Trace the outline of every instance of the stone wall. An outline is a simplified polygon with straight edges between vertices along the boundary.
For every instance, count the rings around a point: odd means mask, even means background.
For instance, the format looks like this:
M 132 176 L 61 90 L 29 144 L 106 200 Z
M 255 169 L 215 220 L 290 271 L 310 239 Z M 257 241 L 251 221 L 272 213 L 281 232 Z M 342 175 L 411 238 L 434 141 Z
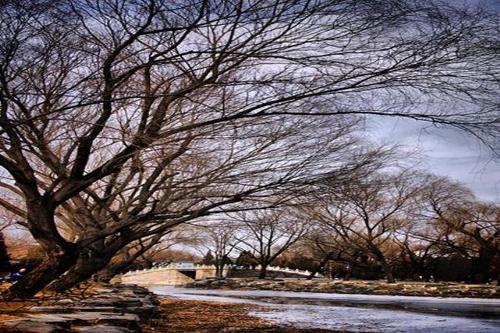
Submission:
M 183 285 L 194 281 L 200 279 L 215 277 L 216 270 L 214 266 L 202 265 L 194 265 L 190 267 L 171 265 L 172 266 L 154 268 L 146 270 L 142 270 L 129 272 L 121 276 L 120 279 L 121 283 L 128 284 L 135 284 L 144 286 L 155 285 Z M 194 279 L 181 272 L 192 272 L 196 279 Z M 224 276 L 227 272 L 227 268 L 224 273 Z
M 200 267 L 200 268 L 196 270 L 196 280 L 210 278 L 216 277 L 216 271 L 215 267 L 209 266 L 207 267 Z M 226 276 L 228 271 L 228 270 L 226 267 L 223 272 L 223 276 Z
M 127 274 L 121 276 L 121 282 L 125 284 L 150 285 L 180 285 L 194 281 L 195 280 L 186 275 L 181 273 L 175 269 L 151 269 L 153 270 L 138 271 Z

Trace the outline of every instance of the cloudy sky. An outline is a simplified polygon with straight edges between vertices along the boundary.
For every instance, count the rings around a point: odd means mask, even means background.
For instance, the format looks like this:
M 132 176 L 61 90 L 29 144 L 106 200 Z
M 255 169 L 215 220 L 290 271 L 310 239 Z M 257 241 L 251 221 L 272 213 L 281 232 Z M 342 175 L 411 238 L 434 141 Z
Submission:
M 410 151 L 418 151 L 419 166 L 439 175 L 447 176 L 463 183 L 473 190 L 479 199 L 491 201 L 500 201 L 500 159 L 492 159 L 491 152 L 476 139 L 471 137 L 460 131 L 451 129 L 436 128 L 428 124 L 423 124 L 409 119 L 380 118 L 370 121 L 367 135 L 373 140 L 380 143 L 401 145 Z M 500 15 L 500 0 L 448 0 L 452 5 L 461 2 L 468 5 L 474 5 L 479 4 Z
M 426 169 L 439 175 L 447 176 L 463 183 L 473 190 L 479 199 L 491 201 L 500 201 L 500 161 L 492 158 L 491 152 L 477 140 L 458 130 L 442 128 L 436 128 L 431 125 L 417 122 L 412 120 L 391 118 L 370 119 L 367 135 L 373 140 L 379 143 L 402 145 L 405 150 L 416 151 L 420 169 Z
M 500 0 L 462 0 L 463 2 L 468 3 L 478 3 L 491 9 L 496 10 L 500 10 Z

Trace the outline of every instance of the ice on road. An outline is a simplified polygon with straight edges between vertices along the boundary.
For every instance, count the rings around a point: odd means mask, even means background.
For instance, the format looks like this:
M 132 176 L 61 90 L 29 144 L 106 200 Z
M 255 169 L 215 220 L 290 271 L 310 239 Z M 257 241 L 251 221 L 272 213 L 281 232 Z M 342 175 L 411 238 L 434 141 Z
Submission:
M 495 320 L 484 320 L 473 318 L 465 318 L 398 311 L 348 307 L 301 305 L 279 305 L 274 312 L 254 312 L 253 315 L 279 323 L 299 328 L 333 329 L 351 332 L 403 332 L 420 333 L 429 332 L 450 333 L 461 332 L 465 333 L 500 332 L 500 323 Z

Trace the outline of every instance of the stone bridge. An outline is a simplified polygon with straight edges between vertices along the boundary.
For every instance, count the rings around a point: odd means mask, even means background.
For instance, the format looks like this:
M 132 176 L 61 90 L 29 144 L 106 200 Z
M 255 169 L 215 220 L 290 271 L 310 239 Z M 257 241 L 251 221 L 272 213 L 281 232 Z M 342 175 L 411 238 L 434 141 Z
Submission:
M 122 283 L 127 284 L 135 284 L 144 286 L 153 285 L 180 285 L 192 282 L 195 280 L 208 278 L 216 276 L 216 268 L 212 265 L 198 265 L 190 263 L 175 263 L 160 267 L 154 267 L 150 269 L 133 271 L 127 272 L 120 277 Z M 224 269 L 223 276 L 227 275 L 227 269 Z
M 216 276 L 216 268 L 212 265 L 198 265 L 191 263 L 173 263 L 164 266 L 154 267 L 150 269 L 141 270 L 128 272 L 120 277 L 121 282 L 125 284 L 135 284 L 144 286 L 155 285 L 181 285 L 205 278 L 212 278 Z M 310 275 L 310 271 L 304 271 L 275 266 L 269 266 L 267 271 L 274 272 L 280 272 L 294 276 L 303 276 L 305 277 Z M 224 278 L 227 274 L 228 268 L 225 268 L 223 272 Z M 317 277 L 322 277 L 318 273 Z M 260 269 L 259 265 L 256 270 Z

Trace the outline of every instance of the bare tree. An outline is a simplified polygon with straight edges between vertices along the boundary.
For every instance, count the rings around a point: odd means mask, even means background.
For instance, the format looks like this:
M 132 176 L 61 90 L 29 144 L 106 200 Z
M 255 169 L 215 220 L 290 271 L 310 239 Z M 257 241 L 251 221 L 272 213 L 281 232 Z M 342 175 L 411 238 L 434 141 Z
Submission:
M 162 233 L 154 234 L 143 239 L 139 239 L 125 246 L 115 254 L 108 265 L 97 274 L 98 279 L 102 281 L 108 281 L 116 275 L 124 272 L 139 261 L 148 268 L 152 266 L 157 259 L 159 257 L 174 246 L 180 244 L 191 244 L 194 240 L 189 230 L 174 228 Z M 54 286 L 54 289 L 60 289 Z
M 399 278 L 427 279 L 440 275 L 445 278 L 482 282 L 498 278 L 498 232 L 498 208 L 495 204 L 478 202 L 469 190 L 462 185 L 444 178 L 426 174 L 416 174 L 416 179 L 400 188 L 407 188 L 401 194 L 408 193 L 403 196 L 388 196 L 387 188 L 395 178 L 385 177 L 383 182 L 377 182 L 372 184 L 376 190 L 368 197 L 365 190 L 356 190 L 354 198 L 344 186 L 328 186 L 321 191 L 317 190 L 313 204 L 308 205 L 303 209 L 317 222 L 301 243 L 313 252 L 317 268 L 314 273 L 321 270 L 327 262 L 332 261 L 356 268 L 355 274 L 359 277 L 370 266 L 366 259 L 372 260 L 382 267 L 386 276 L 391 276 L 395 267 Z M 453 260 L 459 260 L 465 265 L 454 272 L 443 273 L 440 263 L 452 270 Z M 362 183 L 370 182 L 365 179 Z M 372 205 L 368 204 L 369 197 Z
M 207 249 L 213 256 L 213 263 L 216 268 L 216 277 L 223 278 L 224 267 L 230 263 L 230 256 L 238 247 L 238 246 L 241 241 L 238 237 L 239 229 L 237 225 L 228 221 L 217 221 L 209 222 L 198 225 L 197 230 L 199 230 L 197 236 L 201 238 L 199 244 L 195 245 L 198 248 L 202 248 L 206 253 Z
M 311 260 L 315 263 L 308 278 L 309 280 L 314 278 L 319 273 L 326 273 L 325 271 L 331 262 L 342 263 L 349 267 L 355 264 L 353 253 L 354 247 L 344 240 L 342 236 L 337 233 L 332 233 L 330 229 L 322 224 L 324 223 L 313 223 L 311 229 L 303 238 L 300 242 L 303 248 L 308 249 L 312 256 Z M 348 279 L 351 277 L 347 273 L 344 278 Z
M 98 262 L 85 254 L 79 262 L 54 284 L 59 291 L 89 277 L 97 269 L 103 268 L 117 251 L 130 242 L 167 231 L 174 226 L 212 214 L 217 214 L 229 210 L 239 210 L 233 203 L 268 195 L 277 191 L 291 192 L 289 188 L 295 189 L 308 183 L 303 180 L 309 178 L 314 179 L 319 171 L 316 165 L 321 161 L 330 162 L 342 160 L 336 168 L 328 170 L 340 176 L 369 164 L 380 154 L 350 154 L 357 151 L 355 142 L 347 138 L 349 126 L 342 125 L 341 131 L 332 131 L 331 125 L 319 144 L 318 140 L 310 137 L 312 129 L 306 121 L 300 124 L 290 123 L 277 129 L 270 126 L 259 128 L 255 122 L 253 130 L 260 131 L 247 138 L 233 137 L 230 142 L 232 130 L 224 136 L 224 144 L 230 143 L 231 147 L 225 150 L 216 145 L 218 141 L 210 134 L 210 146 L 200 134 L 192 144 L 189 151 L 170 162 L 168 167 L 163 166 L 164 157 L 151 158 L 145 154 L 135 158 L 118 172 L 112 181 L 102 184 L 98 182 L 86 190 L 84 194 L 74 197 L 60 209 L 61 223 L 78 234 L 78 244 L 100 258 Z M 233 146 L 246 141 L 254 143 L 245 151 L 237 151 Z M 298 154 L 305 148 L 310 154 Z M 87 233 L 92 228 L 95 233 Z M 218 134 L 223 135 L 222 128 Z
M 295 213 L 292 208 L 286 207 L 254 212 L 243 212 L 238 214 L 237 221 L 242 223 L 241 233 L 246 236 L 238 238 L 242 245 L 250 250 L 260 266 L 259 278 L 264 279 L 267 274 L 267 268 L 282 254 L 305 235 L 309 228 L 308 223 Z
M 498 280 L 500 270 L 498 266 L 500 249 L 500 207 L 494 204 L 478 202 L 470 192 L 460 184 L 441 177 L 434 177 L 424 194 L 422 203 L 424 207 L 423 212 L 429 223 L 437 232 L 440 237 L 424 237 L 433 239 L 451 250 L 462 254 L 472 259 L 473 264 L 472 271 L 472 280 L 479 282 L 486 282 L 489 278 Z
M 398 230 L 407 222 L 407 215 L 413 205 L 413 199 L 417 197 L 422 189 L 421 179 L 411 172 L 404 171 L 397 175 L 384 174 L 375 174 L 366 179 L 355 181 L 338 186 L 329 186 L 328 181 L 324 183 L 323 191 L 319 196 L 320 200 L 317 206 L 312 210 L 313 218 L 337 236 L 341 237 L 344 242 L 366 254 L 371 258 L 377 261 L 382 268 L 389 282 L 394 282 L 393 267 L 392 263 L 399 258 L 391 250 Z
M 140 167 L 159 184 L 176 184 L 175 176 L 198 171 L 198 180 L 203 173 L 199 165 L 211 166 L 217 148 L 234 163 L 256 142 L 262 146 L 256 133 L 266 125 L 279 132 L 281 125 L 289 129 L 304 122 L 303 116 L 316 116 L 315 121 L 325 122 L 326 117 L 335 116 L 330 125 L 345 121 L 345 116 L 362 114 L 400 116 L 459 127 L 476 135 L 489 134 L 496 129 L 491 117 L 498 83 L 497 48 L 497 25 L 486 15 L 435 5 L 426 1 L 286 1 L 214 2 L 210 0 L 177 2 L 152 0 L 100 2 L 92 0 L 37 1 L 4 1 L 1 5 L 0 32 L 0 165 L 3 170 L 3 189 L 11 185 L 24 201 L 22 213 L 10 202 L 0 201 L 3 207 L 25 218 L 25 224 L 46 254 L 44 262 L 10 289 L 11 295 L 30 296 L 83 260 L 100 257 L 90 254 L 109 247 L 109 252 L 98 266 L 105 265 L 113 254 L 127 244 L 227 204 L 237 202 L 267 185 L 298 179 L 282 173 L 292 172 L 290 166 L 278 176 L 234 177 L 215 203 L 211 200 L 181 204 L 173 215 L 169 214 L 170 206 L 149 193 L 156 185 L 141 176 Z M 187 164 L 192 151 L 210 149 L 204 160 L 193 160 L 192 168 L 178 170 L 171 165 L 182 154 Z M 135 200 L 133 206 L 141 211 L 130 219 L 116 214 L 115 209 L 131 195 Z M 304 146 L 290 144 L 295 169 L 311 159 L 304 155 Z M 71 224 L 81 224 L 76 230 L 69 228 L 66 234 L 61 231 L 61 223 L 69 222 L 75 214 L 80 217 Z M 152 216 L 156 222 L 173 217 L 161 227 L 153 228 L 142 222 Z M 223 140 L 232 130 L 232 137 L 255 138 L 229 143 Z M 426 112 L 419 108 L 425 102 L 433 110 Z M 209 146 L 213 138 L 220 139 L 219 145 Z M 126 187 L 133 180 L 142 186 Z M 213 186 L 209 191 L 211 199 L 216 196 Z M 174 191 L 166 185 L 162 192 Z M 227 181 L 231 171 L 225 168 Z M 201 179 L 196 188 L 204 188 Z M 476 109 L 475 115 L 464 110 Z M 326 128 L 316 136 L 327 134 Z
M 394 237 L 394 241 L 398 246 L 400 254 L 400 264 L 404 271 L 405 277 L 417 280 L 426 279 L 428 280 L 435 274 L 434 259 L 441 257 L 454 252 L 454 250 L 443 246 L 442 242 L 443 238 L 447 237 L 446 232 L 435 228 L 426 221 L 422 221 L 415 217 L 396 231 L 397 235 Z

